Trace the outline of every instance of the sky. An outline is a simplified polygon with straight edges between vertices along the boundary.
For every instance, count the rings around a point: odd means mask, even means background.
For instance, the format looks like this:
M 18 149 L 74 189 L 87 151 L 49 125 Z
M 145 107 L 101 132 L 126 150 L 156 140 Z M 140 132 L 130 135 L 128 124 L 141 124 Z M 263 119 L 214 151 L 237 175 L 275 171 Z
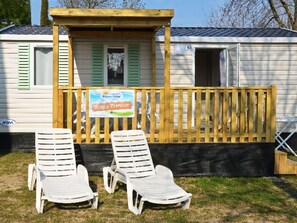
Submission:
M 172 26 L 207 26 L 206 21 L 207 16 L 209 15 L 212 9 L 217 8 L 222 5 L 225 0 L 143 0 L 147 9 L 175 9 L 175 15 L 172 21 Z M 41 0 L 31 0 L 31 11 L 32 15 L 31 16 L 33 25 L 39 25 L 40 17 Z M 58 0 L 49 0 L 49 8 L 54 7 L 58 7 Z

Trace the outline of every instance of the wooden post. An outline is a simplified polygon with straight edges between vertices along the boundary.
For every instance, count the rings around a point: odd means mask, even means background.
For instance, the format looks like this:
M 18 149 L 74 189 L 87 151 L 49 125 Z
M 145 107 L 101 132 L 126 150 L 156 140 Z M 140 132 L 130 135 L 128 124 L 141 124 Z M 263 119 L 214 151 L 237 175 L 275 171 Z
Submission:
M 73 82 L 74 76 L 74 66 L 73 49 L 73 39 L 70 35 L 68 38 L 68 86 L 73 87 L 74 85 L 74 80 Z
M 52 106 L 53 116 L 52 114 L 53 120 L 52 119 L 53 124 L 53 128 L 57 128 L 58 126 L 58 89 L 59 69 L 59 26 L 57 25 L 53 25 L 53 101 Z
M 151 41 L 152 45 L 152 86 L 156 86 L 156 38 L 155 33 L 152 37 Z
M 165 111 L 164 122 L 164 128 L 165 132 L 164 135 L 164 139 L 165 143 L 168 142 L 169 137 L 169 133 L 168 129 L 170 125 L 169 123 L 171 120 L 169 108 L 170 108 L 170 25 L 166 25 L 168 26 L 165 26 L 165 39 L 164 44 L 165 49 L 164 68 L 164 78 L 165 98 L 165 106 L 164 113 Z
M 271 92 L 271 131 L 270 142 L 275 142 L 276 125 L 276 102 L 277 98 L 276 96 L 277 92 L 276 85 L 272 85 L 271 90 L 272 94 Z

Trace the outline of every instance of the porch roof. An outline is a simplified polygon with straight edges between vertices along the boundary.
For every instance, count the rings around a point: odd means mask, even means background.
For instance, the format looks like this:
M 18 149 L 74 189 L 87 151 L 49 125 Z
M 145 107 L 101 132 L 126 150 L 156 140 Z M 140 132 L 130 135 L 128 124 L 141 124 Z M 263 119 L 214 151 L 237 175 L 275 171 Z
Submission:
M 144 9 L 140 10 L 130 9 L 82 9 L 50 8 L 50 14 L 53 18 L 54 25 L 64 26 L 68 31 L 87 30 L 101 30 L 112 31 L 116 30 L 123 31 L 134 31 L 138 30 L 145 31 L 151 31 L 155 32 L 164 26 L 170 26 L 170 22 L 174 15 L 174 10 L 168 9 Z

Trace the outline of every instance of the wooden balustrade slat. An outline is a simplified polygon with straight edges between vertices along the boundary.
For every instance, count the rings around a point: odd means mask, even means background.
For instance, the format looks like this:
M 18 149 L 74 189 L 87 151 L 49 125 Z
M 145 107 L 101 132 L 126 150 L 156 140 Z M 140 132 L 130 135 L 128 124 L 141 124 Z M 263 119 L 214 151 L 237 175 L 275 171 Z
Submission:
M 164 112 L 165 108 L 164 97 L 164 91 L 161 91 L 160 94 L 160 118 L 159 125 L 160 130 L 158 135 L 159 137 L 159 142 L 162 143 L 164 142 L 164 131 L 166 131 L 164 127 Z
M 214 95 L 214 99 L 213 116 L 213 139 L 214 143 L 217 143 L 219 141 L 218 136 L 219 127 L 220 113 L 219 101 L 220 95 L 218 90 L 215 90 Z
M 232 89 L 231 94 L 231 142 L 236 142 L 236 134 L 237 118 L 237 108 L 236 110 L 237 102 L 237 91 L 234 89 Z
M 178 90 L 178 142 L 181 143 L 183 138 L 183 90 Z
M 262 140 L 262 118 L 263 112 L 262 114 L 263 110 L 262 112 L 263 104 L 263 92 L 260 88 L 258 91 L 257 100 L 257 120 L 256 118 L 257 122 L 257 142 L 261 142 Z
M 201 142 L 200 133 L 201 135 L 201 90 L 197 90 L 196 93 L 196 118 L 195 116 L 196 120 L 196 142 L 199 143 Z
M 255 91 L 256 90 L 252 89 L 249 94 L 249 100 L 248 115 L 249 123 L 248 121 L 249 137 L 249 142 L 253 142 L 253 138 L 252 134 L 253 136 L 254 126 L 254 115 L 255 99 Z
M 76 141 L 77 143 L 81 143 L 81 138 L 82 122 L 81 108 L 82 102 L 82 91 L 83 90 L 79 89 L 77 91 L 77 97 L 76 114 L 77 112 L 76 119 Z
M 57 120 L 58 124 L 58 128 L 63 128 L 64 120 L 63 122 L 64 106 L 64 98 L 63 91 L 58 91 L 58 115 Z
M 86 134 L 86 143 L 90 143 L 91 141 L 91 126 L 89 112 L 89 90 L 86 90 L 86 94 L 85 98 L 86 104 L 86 116 L 85 118 L 86 122 L 85 127 L 86 125 L 85 129 L 86 128 L 85 130 Z
M 155 90 L 151 90 L 150 107 L 151 111 L 150 112 L 150 143 L 155 142 L 155 138 L 156 122 L 156 92 Z
M 222 123 L 223 133 L 222 140 L 223 142 L 227 142 L 227 134 L 228 128 L 227 128 L 229 124 L 228 115 L 228 92 L 227 90 L 223 90 L 223 111 L 222 118 L 223 122 Z
M 147 108 L 147 96 L 146 91 L 144 88 L 141 92 L 141 128 L 145 133 L 146 131 L 146 124 Z
M 67 103 L 67 128 L 72 129 L 73 125 L 72 127 L 72 116 L 73 112 L 72 107 L 72 92 L 73 94 L 72 90 L 70 90 L 68 91 L 67 100 L 68 98 Z
M 188 104 L 187 111 L 187 143 L 191 143 L 192 139 L 192 112 L 193 114 L 192 105 L 192 90 L 190 89 L 188 90 L 187 91 L 188 96 L 187 103 Z

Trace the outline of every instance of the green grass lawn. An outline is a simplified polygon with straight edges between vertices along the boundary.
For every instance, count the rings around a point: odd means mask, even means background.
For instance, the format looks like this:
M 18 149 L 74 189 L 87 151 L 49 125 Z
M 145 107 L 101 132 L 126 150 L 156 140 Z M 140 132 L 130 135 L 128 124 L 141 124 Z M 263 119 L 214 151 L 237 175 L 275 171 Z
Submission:
M 41 214 L 37 214 L 35 207 L 35 191 L 28 191 L 27 184 L 27 168 L 29 163 L 33 163 L 34 159 L 34 153 L 11 153 L 7 154 L 0 154 L 0 222 L 45 222 L 49 223 L 64 222 L 127 222 L 131 223 L 136 222 L 297 222 L 297 177 L 293 176 L 265 178 L 236 178 L 214 177 L 181 177 L 174 180 L 187 191 L 193 194 L 190 210 L 184 210 L 170 206 L 166 206 L 154 205 L 145 203 L 144 211 L 141 216 L 136 216 L 128 210 L 125 187 L 120 187 L 115 194 L 111 195 L 104 191 L 102 177 L 92 176 L 90 178 L 91 184 L 96 186 L 99 193 L 99 206 L 97 210 L 92 209 L 81 205 L 80 207 L 72 206 L 64 206 L 46 202 L 45 213 Z

